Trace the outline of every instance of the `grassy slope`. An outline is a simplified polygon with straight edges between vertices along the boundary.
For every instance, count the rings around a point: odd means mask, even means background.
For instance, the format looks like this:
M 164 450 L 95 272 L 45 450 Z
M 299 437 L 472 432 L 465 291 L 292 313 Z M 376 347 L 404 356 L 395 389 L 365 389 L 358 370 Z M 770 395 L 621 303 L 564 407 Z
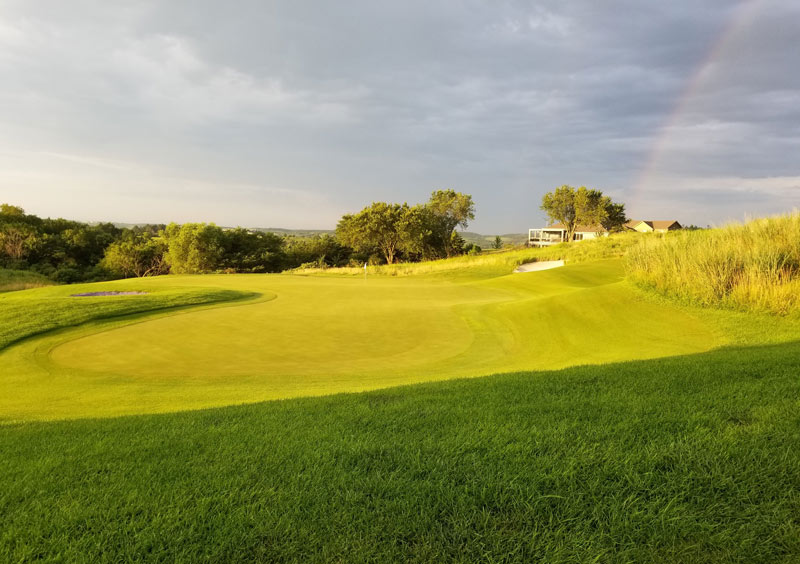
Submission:
M 791 214 L 754 220 L 742 225 L 731 225 L 718 229 L 671 233 L 667 238 L 648 236 L 641 238 L 640 243 L 631 249 L 626 258 L 628 276 L 636 283 L 644 287 L 687 302 L 703 305 L 786 314 L 800 311 L 800 211 Z
M 487 277 L 481 262 L 468 280 L 463 272 L 458 285 L 441 278 L 377 278 L 262 276 L 169 277 L 137 282 L 138 287 L 166 293 L 174 285 L 185 288 L 199 285 L 277 295 L 277 300 L 186 313 L 122 326 L 83 328 L 27 342 L 0 354 L 0 359 L 11 375 L 0 381 L 0 417 L 7 420 L 52 419 L 167 411 L 309 395 L 368 390 L 387 386 L 526 369 L 549 369 L 572 365 L 694 353 L 707 350 L 722 342 L 716 328 L 671 306 L 655 304 L 640 298 L 622 281 L 620 260 L 608 260 L 537 273 Z M 630 317 L 648 320 L 648 331 L 630 331 Z
M 29 271 L 11 270 L 0 268 L 0 293 L 22 290 L 32 288 L 36 288 L 53 285 L 52 281 L 45 277 L 36 273 Z
M 145 282 L 134 280 L 125 280 L 105 283 L 62 286 L 23 292 L 11 292 L 0 296 L 0 349 L 28 337 L 57 329 L 81 325 L 91 321 L 193 305 L 212 303 L 253 296 L 253 294 L 217 288 L 190 288 L 170 287 L 165 289 L 153 288 Z M 136 296 L 73 297 L 75 293 L 107 291 L 135 291 L 148 287 L 148 294 Z

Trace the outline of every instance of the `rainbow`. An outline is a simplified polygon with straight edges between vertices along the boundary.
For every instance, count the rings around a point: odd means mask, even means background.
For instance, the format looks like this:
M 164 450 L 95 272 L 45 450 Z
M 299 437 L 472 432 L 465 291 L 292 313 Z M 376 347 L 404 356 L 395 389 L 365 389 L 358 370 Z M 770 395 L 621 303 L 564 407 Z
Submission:
M 735 10 L 729 22 L 718 35 L 702 60 L 694 69 L 687 80 L 675 105 L 664 121 L 653 141 L 650 149 L 633 185 L 633 192 L 629 199 L 631 209 L 638 213 L 640 203 L 648 190 L 650 182 L 656 176 L 659 164 L 666 152 L 672 132 L 693 100 L 702 90 L 711 68 L 718 61 L 724 58 L 726 52 L 742 30 L 748 26 L 766 0 L 744 0 Z

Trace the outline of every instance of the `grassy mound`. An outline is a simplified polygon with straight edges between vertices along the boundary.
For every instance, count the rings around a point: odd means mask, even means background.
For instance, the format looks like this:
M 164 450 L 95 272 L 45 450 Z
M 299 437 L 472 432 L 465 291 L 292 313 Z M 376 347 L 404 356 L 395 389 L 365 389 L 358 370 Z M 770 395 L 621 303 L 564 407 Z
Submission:
M 786 314 L 800 311 L 800 212 L 789 215 L 755 220 L 743 225 L 736 225 L 704 231 L 681 232 L 664 237 L 654 236 L 643 237 L 627 254 L 627 271 L 629 278 L 639 285 L 669 296 L 706 306 L 718 306 Z
M 800 345 L 789 343 L 771 346 L 723 349 L 699 355 L 438 383 L 353 395 L 303 399 L 176 414 L 0 427 L 0 561 L 127 562 L 664 562 L 742 563 L 795 562 L 800 558 L 800 416 L 796 399 L 800 394 Z
M 29 271 L 10 270 L 0 268 L 0 293 L 4 292 L 8 292 L 48 286 L 52 286 L 53 282 L 42 275 Z
M 76 293 L 121 290 L 130 290 L 137 282 L 129 280 L 109 283 L 70 285 L 0 295 L 0 351 L 11 344 L 32 336 L 62 328 L 78 326 L 88 322 L 135 314 L 194 305 L 215 303 L 254 295 L 216 288 L 188 288 L 174 287 L 164 290 L 155 289 L 150 293 L 139 296 L 113 296 L 90 298 L 71 297 Z

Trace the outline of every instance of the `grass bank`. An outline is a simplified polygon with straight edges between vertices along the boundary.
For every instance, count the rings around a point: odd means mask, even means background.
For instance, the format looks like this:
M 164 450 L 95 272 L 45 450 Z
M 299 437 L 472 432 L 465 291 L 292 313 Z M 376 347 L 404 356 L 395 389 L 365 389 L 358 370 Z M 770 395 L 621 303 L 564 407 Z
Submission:
M 638 285 L 678 299 L 705 306 L 722 307 L 787 314 L 800 312 L 800 212 L 787 215 L 755 220 L 742 225 L 732 225 L 718 229 L 678 232 L 665 237 L 654 235 L 640 238 L 639 243 L 628 250 L 626 264 L 627 276 Z
M 128 291 L 145 289 L 132 280 L 116 282 L 72 285 L 0 294 L 0 351 L 11 344 L 29 337 L 57 329 L 77 326 L 92 321 L 186 306 L 215 303 L 254 295 L 233 290 L 215 288 L 183 288 L 177 285 L 169 288 L 146 287 L 146 295 L 87 297 L 71 297 L 77 293 L 121 290 Z
M 39 274 L 29 271 L 10 270 L 0 268 L 0 293 L 50 286 L 54 284 L 51 280 Z

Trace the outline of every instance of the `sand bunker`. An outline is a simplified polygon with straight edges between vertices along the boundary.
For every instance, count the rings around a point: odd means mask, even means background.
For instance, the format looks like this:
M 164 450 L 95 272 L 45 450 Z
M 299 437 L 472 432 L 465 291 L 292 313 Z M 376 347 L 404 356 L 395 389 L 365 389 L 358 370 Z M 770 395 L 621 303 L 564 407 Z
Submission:
M 564 266 L 565 262 L 564 260 L 558 260 L 556 261 L 540 261 L 523 264 L 517 267 L 514 271 L 516 273 L 532 272 L 550 269 Z
M 111 296 L 116 296 L 139 295 L 147 295 L 147 292 L 135 291 L 102 291 L 100 292 L 95 292 L 72 294 L 71 297 L 88 297 Z

